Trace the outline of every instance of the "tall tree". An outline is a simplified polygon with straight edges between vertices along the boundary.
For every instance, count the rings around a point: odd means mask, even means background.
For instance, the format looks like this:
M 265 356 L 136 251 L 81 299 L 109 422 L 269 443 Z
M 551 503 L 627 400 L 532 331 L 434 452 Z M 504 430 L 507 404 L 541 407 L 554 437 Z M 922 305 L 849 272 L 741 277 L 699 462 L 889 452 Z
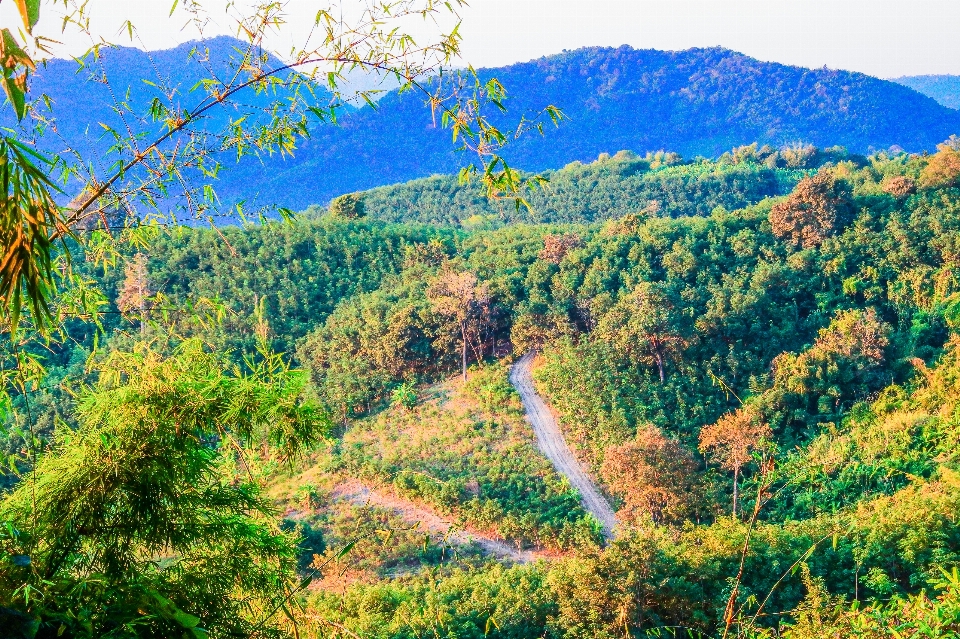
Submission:
M 700 451 L 712 453 L 722 467 L 734 473 L 733 490 L 733 515 L 737 514 L 739 479 L 742 469 L 752 458 L 753 452 L 761 447 L 763 443 L 771 438 L 772 434 L 768 425 L 762 422 L 756 414 L 747 409 L 741 408 L 720 418 L 717 422 L 702 429 L 699 436 Z
M 665 369 L 667 361 L 677 357 L 686 343 L 675 325 L 673 304 L 661 288 L 654 283 L 645 282 L 640 284 L 605 316 L 598 327 L 598 337 L 608 340 L 629 356 L 656 366 L 661 384 L 665 381 Z
M 362 194 L 355 193 L 338 196 L 332 200 L 329 207 L 329 213 L 332 217 L 340 219 L 356 219 L 364 217 L 365 213 L 365 208 Z
M 468 353 L 471 338 L 479 339 L 479 328 L 477 324 L 490 302 L 489 289 L 487 283 L 480 283 L 475 275 L 469 272 L 457 272 L 445 268 L 433 282 L 427 292 L 428 297 L 435 311 L 454 325 L 460 336 L 461 350 L 462 376 L 466 381 Z M 482 348 L 477 354 L 478 359 L 482 358 Z

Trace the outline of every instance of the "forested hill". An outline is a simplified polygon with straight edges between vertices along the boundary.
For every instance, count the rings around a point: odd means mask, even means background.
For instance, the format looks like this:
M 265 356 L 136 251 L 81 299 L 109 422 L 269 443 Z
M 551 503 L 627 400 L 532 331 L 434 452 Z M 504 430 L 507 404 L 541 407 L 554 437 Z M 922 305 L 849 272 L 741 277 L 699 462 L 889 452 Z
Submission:
M 894 79 L 893 81 L 913 89 L 936 100 L 940 104 L 953 109 L 960 109 L 960 76 L 952 75 L 921 75 L 919 76 L 907 76 Z
M 851 155 L 840 149 L 821 150 L 811 146 L 796 146 L 778 150 L 753 144 L 734 149 L 715 160 L 683 161 L 678 154 L 666 152 L 649 153 L 644 158 L 625 150 L 612 155 L 604 153 L 590 163 L 573 162 L 558 170 L 545 171 L 541 175 L 549 181 L 544 186 L 524 195 L 527 206 L 516 207 L 513 202 L 488 198 L 478 183 L 463 183 L 454 175 L 438 175 L 352 194 L 339 198 L 329 207 L 333 214 L 354 214 L 391 222 L 418 222 L 474 228 L 479 225 L 494 226 L 512 222 L 581 223 L 618 218 L 630 214 L 643 213 L 671 217 L 709 214 L 719 207 L 735 210 L 790 191 L 804 175 L 827 163 L 845 161 L 862 164 L 868 161 L 862 156 Z
M 548 129 L 544 137 L 530 134 L 512 142 L 505 156 L 518 167 L 537 172 L 624 149 L 640 153 L 668 149 L 687 157 L 715 157 L 736 146 L 757 142 L 778 147 L 801 141 L 823 147 L 841 145 L 856 153 L 898 145 L 909 151 L 929 150 L 960 129 L 960 114 L 902 85 L 846 71 L 813 70 L 761 62 L 726 49 L 705 49 L 671 52 L 623 48 L 587 48 L 503 68 L 483 70 L 483 76 L 495 76 L 507 87 L 509 116 L 530 115 L 549 103 L 560 107 L 569 118 L 558 130 Z M 433 127 L 431 114 L 416 96 L 384 96 L 376 113 L 366 108 L 343 120 L 342 127 L 318 130 L 281 173 L 270 178 L 275 193 L 287 193 L 287 205 L 298 208 L 333 195 L 455 170 L 467 158 L 451 152 L 450 135 Z M 314 197 L 299 199 L 298 184 L 309 185 Z
M 960 208 L 960 138 L 929 155 L 880 153 L 851 161 L 827 160 L 780 197 L 700 216 L 635 215 L 578 225 L 517 224 L 474 230 L 340 217 L 332 214 L 227 229 L 162 229 L 115 254 L 92 242 L 72 263 L 103 324 L 64 312 L 59 343 L 41 334 L 0 349 L 4 372 L 25 360 L 40 371 L 25 393 L 9 375 L 0 428 L 0 549 L 0 636 L 30 638 L 274 637 L 634 639 L 653 637 L 792 639 L 960 636 Z M 535 350 L 534 389 L 553 410 L 565 440 L 618 513 L 614 539 L 604 545 L 601 526 L 582 508 L 579 495 L 542 453 L 507 376 L 511 358 Z M 780 151 L 758 163 L 741 150 L 718 163 L 669 164 L 669 158 L 604 158 L 591 167 L 570 166 L 568 196 L 619 164 L 650 176 L 708 170 L 782 173 Z M 275 630 L 264 625 L 284 605 Z
M 935 144 L 960 131 L 960 114 L 907 87 L 857 73 L 824 69 L 814 70 L 763 62 L 720 48 L 668 52 L 625 48 L 587 48 L 480 73 L 485 77 L 497 76 L 508 89 L 508 121 L 553 103 L 569 117 L 559 130 L 549 129 L 544 137 L 530 134 L 512 143 L 505 156 L 517 167 L 536 171 L 594 159 L 601 153 L 627 149 L 641 154 L 667 148 L 688 157 L 699 155 L 714 157 L 736 146 L 757 142 L 777 147 L 802 141 L 822 147 L 842 145 L 854 153 L 899 146 L 909 151 L 934 150 Z M 221 172 L 216 194 L 224 201 L 264 201 L 298 209 L 340 194 L 456 170 L 468 158 L 453 152 L 449 132 L 439 130 L 421 98 L 411 94 L 384 96 L 377 111 L 365 107 L 341 118 L 339 126 L 319 126 L 290 159 L 273 156 Z M 137 98 L 154 89 L 142 81 L 181 86 L 183 106 L 190 105 L 191 71 L 199 62 L 181 63 L 195 45 L 186 45 L 167 51 L 146 53 L 131 49 L 108 52 L 103 64 L 113 92 L 88 81 L 90 72 L 75 73 L 75 63 L 59 61 L 40 71 L 33 94 L 46 93 L 72 123 L 47 145 L 54 150 L 101 136 L 99 122 L 113 122 L 112 99 Z M 203 44 L 211 49 L 210 66 L 222 65 L 235 43 L 225 37 Z M 240 112 L 216 116 L 241 118 Z

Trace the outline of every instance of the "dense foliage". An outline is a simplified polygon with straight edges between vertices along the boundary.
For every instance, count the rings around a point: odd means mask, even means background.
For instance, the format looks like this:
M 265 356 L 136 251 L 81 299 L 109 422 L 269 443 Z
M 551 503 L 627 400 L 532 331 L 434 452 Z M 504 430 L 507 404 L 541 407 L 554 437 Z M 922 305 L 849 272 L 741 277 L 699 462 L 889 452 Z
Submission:
M 948 357 L 911 391 L 894 386 L 839 430 L 829 431 L 806 450 L 798 449 L 777 473 L 786 486 L 769 500 L 775 507 L 793 491 L 803 491 L 812 503 L 823 497 L 824 509 L 811 516 L 779 513 L 775 520 L 752 524 L 724 516 L 711 525 L 675 529 L 644 523 L 625 529 L 609 549 L 587 551 L 552 565 L 456 573 L 437 583 L 422 579 L 353 589 L 344 599 L 322 596 L 314 603 L 328 614 L 378 637 L 402 637 L 418 628 L 456 628 L 455 636 L 476 637 L 495 623 L 498 637 L 520 637 L 530 630 L 553 637 L 623 637 L 623 628 L 690 627 L 708 633 L 722 621 L 730 583 L 742 556 L 745 561 L 737 606 L 739 631 L 747 635 L 769 636 L 766 630 L 752 626 L 762 614 L 798 608 L 784 630 L 792 637 L 814 636 L 818 628 L 835 627 L 839 637 L 855 628 L 874 629 L 864 636 L 887 636 L 892 626 L 928 628 L 946 638 L 960 630 L 956 617 L 957 575 L 940 571 L 960 561 L 960 532 L 953 516 L 958 496 L 956 402 L 951 396 L 957 380 L 957 349 L 951 346 Z M 897 482 L 861 493 L 854 476 L 868 482 L 880 478 L 879 466 Z M 909 433 L 916 422 L 936 422 L 937 435 L 913 440 Z M 922 459 L 928 473 L 910 476 L 899 470 Z M 888 598 L 890 602 L 850 608 L 849 599 Z M 922 590 L 941 594 L 942 601 L 935 605 L 927 595 L 910 595 Z M 831 495 L 845 494 L 847 503 L 831 508 Z M 807 484 L 805 474 L 826 470 L 828 474 Z M 751 533 L 746 554 L 742 554 L 747 532 Z M 853 441 L 864 442 L 865 451 L 850 445 Z
M 146 253 L 151 266 L 149 278 L 154 291 L 163 294 L 163 306 L 180 307 L 191 300 L 207 299 L 221 303 L 224 316 L 218 347 L 250 351 L 255 346 L 254 311 L 259 303 L 270 324 L 271 344 L 280 351 L 291 352 L 301 338 L 334 310 L 339 302 L 356 294 L 377 289 L 385 276 L 398 271 L 418 247 L 432 242 L 449 251 L 457 235 L 452 231 L 415 225 L 400 226 L 376 222 L 309 218 L 295 224 L 272 223 L 247 229 L 233 227 L 221 230 L 175 232 L 157 237 Z
M 30 529 L 22 514 L 33 495 L 70 507 L 59 489 L 89 472 L 86 455 L 122 462 L 109 451 L 153 449 L 154 439 L 131 434 L 155 426 L 168 469 L 183 455 L 199 459 L 186 496 L 171 492 L 192 517 L 225 517 L 274 547 L 239 547 L 236 562 L 273 561 L 268 577 L 286 586 L 259 591 L 219 564 L 222 544 L 181 541 L 179 522 L 161 541 L 129 533 L 133 550 L 117 547 L 112 518 L 137 505 L 138 492 L 123 485 L 76 547 L 59 550 L 77 516 L 51 508 L 43 545 L 27 549 L 36 537 L 10 533 L 0 578 L 39 579 L 30 567 L 56 565 L 35 587 L 63 593 L 94 573 L 110 577 L 87 608 L 127 612 L 143 599 L 124 585 L 144 578 L 164 599 L 148 614 L 152 627 L 248 624 L 251 612 L 233 614 L 235 597 L 249 590 L 262 611 L 278 595 L 305 606 L 282 611 L 318 636 L 411 637 L 633 637 L 672 632 L 750 637 L 892 635 L 894 627 L 947 637 L 957 634 L 960 483 L 960 274 L 960 146 L 953 138 L 931 156 L 883 153 L 864 158 L 804 149 L 740 148 L 715 163 L 662 165 L 626 154 L 559 171 L 572 224 L 523 223 L 465 230 L 386 220 L 387 196 L 345 198 L 330 214 L 306 216 L 290 225 L 170 234 L 101 278 L 119 314 L 107 323 L 109 358 L 91 361 L 96 385 L 75 395 L 72 427 L 61 426 L 48 455 L 18 461 L 24 477 L 0 505 L 15 531 Z M 619 510 L 617 535 L 606 546 L 567 482 L 537 453 L 507 380 L 507 362 L 531 349 L 539 352 L 533 377 L 557 414 L 567 440 Z M 700 174 L 739 176 L 718 184 L 710 210 L 627 205 L 599 214 L 588 204 L 601 196 L 617 204 L 644 178 L 673 174 L 679 194 Z M 507 566 L 473 546 L 412 531 L 416 512 L 427 512 L 549 560 Z M 168 563 L 158 543 L 192 559 L 209 551 L 212 574 L 235 589 L 198 611 L 178 581 L 191 576 L 192 561 Z M 219 299 L 232 312 L 180 321 L 141 301 L 142 292 L 176 306 L 200 298 Z M 54 627 L 68 612 L 30 603 L 11 585 L 0 606 Z M 84 378 L 85 333 L 77 332 L 79 344 L 54 365 L 51 379 Z M 124 551 L 158 567 L 122 582 L 104 561 Z M 301 425 L 334 420 L 338 437 L 297 460 L 293 454 L 318 433 Z M 289 534 L 263 528 L 277 525 L 259 485 L 286 507 Z M 185 335 L 234 352 L 219 357 L 174 346 Z M 437 201 L 410 217 L 463 223 Z M 295 571 L 319 577 L 309 595 L 290 595 Z M 305 373 L 293 374 L 265 346 L 288 348 Z M 133 344 L 144 339 L 171 356 L 140 356 Z M 131 482 L 155 468 L 132 457 Z M 220 512 L 197 499 L 225 490 Z M 126 623 L 84 612 L 99 629 Z M 412 194 L 429 190 L 439 179 L 404 186 Z M 362 492 L 383 496 L 380 506 L 359 502 Z M 8 440 L 11 453 L 36 430 Z M 81 503 L 98 493 L 69 488 Z M 239 492 L 251 500 L 245 510 L 230 499 Z M 247 454 L 226 446 L 235 437 Z
M 99 383 L 82 391 L 77 400 L 77 431 L 61 430 L 54 446 L 0 503 L 2 558 L 0 565 L 0 626 L 17 637 L 193 637 L 251 635 L 282 636 L 276 613 L 287 607 L 295 592 L 296 538 L 280 533 L 272 504 L 262 496 L 259 485 L 238 475 L 231 466 L 243 463 L 240 445 L 264 443 L 286 456 L 297 454 L 323 434 L 328 423 L 315 405 L 300 403 L 303 377 L 270 361 L 247 372 L 231 371 L 195 342 L 187 342 L 166 359 L 144 347 L 133 353 L 116 353 L 99 369 Z
M 239 362 L 245 353 L 254 353 L 261 338 L 277 351 L 293 353 L 298 340 L 324 320 L 342 300 L 379 287 L 383 279 L 429 248 L 442 255 L 453 248 L 457 235 L 441 228 L 307 217 L 294 224 L 272 223 L 244 228 L 206 229 L 179 229 L 158 234 L 141 253 L 122 255 L 90 251 L 76 267 L 85 278 L 98 282 L 107 296 L 101 325 L 111 349 L 127 349 L 142 338 L 172 346 L 185 337 L 199 336 L 211 347 Z M 93 350 L 101 339 L 92 323 L 68 316 L 62 325 L 71 337 L 61 345 L 48 346 L 39 341 L 31 349 L 49 369 L 44 385 L 27 394 L 17 393 L 12 400 L 17 413 L 31 416 L 33 423 L 14 420 L 0 437 L 5 455 L 15 453 L 34 434 L 50 434 L 57 420 L 72 422 L 70 380 L 83 379 Z M 13 354 L 7 349 L 3 354 L 5 366 L 12 366 Z
M 586 164 L 574 162 L 562 169 L 542 173 L 549 182 L 545 187 L 526 195 L 527 206 L 518 209 L 509 202 L 490 201 L 476 186 L 462 184 L 453 176 L 437 176 L 360 193 L 367 214 L 377 219 L 471 226 L 495 225 L 502 222 L 583 223 L 621 217 L 626 214 L 649 210 L 665 216 L 706 215 L 718 207 L 735 210 L 769 197 L 787 193 L 802 176 L 804 169 L 811 170 L 836 154 L 817 153 L 806 147 L 789 148 L 779 152 L 771 148 L 752 145 L 724 155 L 717 161 L 684 162 L 677 154 L 657 153 L 641 158 L 628 151 L 621 151 L 614 155 L 602 154 L 596 161 Z
M 942 574 L 960 561 L 960 538 L 952 517 L 957 485 L 953 388 L 956 370 L 954 245 L 960 232 L 952 143 L 931 158 L 878 155 L 863 163 L 844 161 L 823 166 L 789 195 L 731 212 L 719 207 L 708 216 L 669 218 L 646 212 L 583 227 L 513 226 L 471 235 L 448 264 L 421 262 L 387 287 L 396 304 L 382 306 L 391 334 L 418 335 L 424 350 L 407 349 L 392 379 L 414 379 L 456 367 L 456 344 L 449 341 L 425 291 L 444 269 L 474 273 L 488 287 L 491 312 L 471 336 L 479 352 L 494 353 L 506 339 L 518 353 L 535 346 L 542 350 L 537 379 L 562 419 L 567 434 L 622 506 L 620 537 L 606 550 L 586 551 L 544 568 L 466 570 L 439 581 L 356 586 L 344 600 L 319 597 L 315 604 L 349 627 L 389 638 L 441 627 L 459 636 L 496 632 L 498 636 L 617 636 L 659 626 L 692 627 L 709 634 L 729 623 L 739 632 L 763 634 L 773 618 L 795 609 L 791 634 L 803 637 L 813 618 L 842 627 L 881 627 L 894 623 L 934 623 L 944 637 L 957 630 L 947 611 L 955 594 Z M 312 336 L 303 360 L 321 384 L 327 371 L 312 354 L 347 327 L 329 324 Z M 373 383 L 355 378 L 372 399 L 385 396 L 393 374 Z M 356 344 L 373 346 L 382 335 L 367 321 Z M 892 597 L 891 603 L 850 610 L 848 601 Z M 942 602 L 908 599 L 927 587 L 944 594 Z M 344 360 L 366 358 L 362 345 Z

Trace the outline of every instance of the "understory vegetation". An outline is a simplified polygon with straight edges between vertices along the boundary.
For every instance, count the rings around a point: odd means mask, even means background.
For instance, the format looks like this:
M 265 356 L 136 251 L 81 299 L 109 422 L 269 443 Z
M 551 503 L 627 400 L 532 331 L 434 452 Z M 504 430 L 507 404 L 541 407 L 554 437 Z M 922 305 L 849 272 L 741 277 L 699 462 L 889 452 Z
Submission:
M 960 628 L 960 144 L 953 138 L 932 155 L 849 156 L 840 150 L 738 148 L 715 162 L 671 163 L 669 153 L 642 159 L 623 153 L 555 172 L 554 190 L 531 199 L 532 212 L 471 226 L 469 217 L 497 215 L 490 203 L 460 201 L 467 192 L 443 177 L 353 196 L 284 224 L 167 234 L 110 265 L 90 255 L 83 272 L 106 293 L 102 330 L 68 319 L 69 347 L 27 346 L 48 368 L 45 385 L 11 391 L 9 418 L 3 437 L 9 486 L 0 505 L 0 617 L 43 628 L 31 636 L 138 635 L 136 610 L 150 608 L 152 636 L 222 636 L 427 637 L 598 638 L 662 636 L 821 637 L 957 637 Z M 619 512 L 615 537 L 608 542 L 567 481 L 542 456 L 508 377 L 513 360 L 535 350 L 534 379 L 575 453 Z M 40 540 L 18 534 L 34 499 L 49 505 Z M 453 530 L 506 545 L 509 558 L 455 536 Z M 223 531 L 221 547 L 198 547 L 199 529 Z M 445 532 L 414 524 L 424 511 L 444 522 Z M 80 592 L 82 606 L 61 609 L 57 593 Z M 137 574 L 135 588 L 118 591 L 104 585 Z M 182 460 L 177 476 L 165 476 L 167 456 Z

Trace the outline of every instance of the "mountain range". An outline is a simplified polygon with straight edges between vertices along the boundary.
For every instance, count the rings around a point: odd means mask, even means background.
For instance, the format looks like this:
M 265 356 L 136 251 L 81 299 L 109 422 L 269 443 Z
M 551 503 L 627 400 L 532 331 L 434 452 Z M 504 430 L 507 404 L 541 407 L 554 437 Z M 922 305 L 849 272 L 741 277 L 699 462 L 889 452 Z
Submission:
M 934 99 L 942 105 L 954 109 L 960 109 L 960 76 L 952 75 L 919 75 L 896 78 L 893 81 L 913 89 Z
M 960 113 L 908 86 L 905 78 L 895 82 L 847 71 L 803 68 L 760 61 L 721 47 L 680 51 L 638 50 L 625 46 L 617 48 L 586 48 L 495 69 L 481 69 L 481 78 L 497 77 L 508 90 L 506 124 L 552 103 L 568 117 L 557 130 L 549 125 L 542 136 L 532 133 L 511 142 L 504 155 L 513 165 L 533 172 L 559 167 L 573 161 L 591 161 L 601 153 L 627 150 L 639 153 L 664 149 L 685 155 L 714 157 L 734 147 L 755 142 L 777 147 L 805 142 L 824 148 L 838 145 L 858 153 L 894 148 L 912 151 L 930 150 L 952 134 L 960 133 Z M 274 156 L 225 167 L 215 188 L 222 201 L 244 200 L 301 209 L 337 195 L 440 173 L 450 173 L 471 159 L 454 151 L 450 133 L 438 127 L 421 97 L 393 92 L 384 96 L 376 107 L 349 109 L 335 125 L 318 126 L 290 158 Z M 51 60 L 33 81 L 32 95 L 46 94 L 61 115 L 58 137 L 47 135 L 39 144 L 55 152 L 68 143 L 102 155 L 112 141 L 102 134 L 101 122 L 118 128 L 123 125 L 113 111 L 114 98 L 127 96 L 142 108 L 163 83 L 180 88 L 185 105 L 203 69 L 226 66 L 239 42 L 221 36 L 201 44 L 188 43 L 174 49 L 150 52 L 121 48 L 104 52 L 102 68 L 110 79 L 110 86 L 92 81 L 89 70 L 78 71 L 76 61 Z M 212 115 L 213 126 L 241 116 L 241 110 Z M 196 50 L 204 50 L 205 65 L 198 64 Z M 268 99 L 251 94 L 247 103 Z

